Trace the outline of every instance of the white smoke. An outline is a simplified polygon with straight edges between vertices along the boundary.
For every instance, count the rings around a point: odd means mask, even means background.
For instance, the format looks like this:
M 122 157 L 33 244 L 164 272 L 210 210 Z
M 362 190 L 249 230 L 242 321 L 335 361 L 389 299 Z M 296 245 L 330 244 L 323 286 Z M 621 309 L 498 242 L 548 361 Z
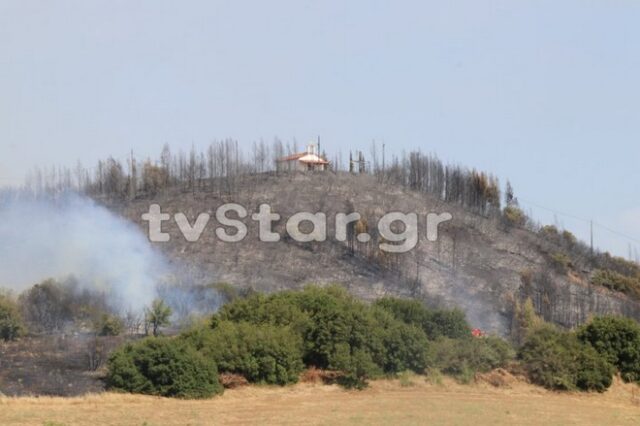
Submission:
M 90 199 L 76 194 L 66 194 L 53 198 L 36 198 L 14 193 L 0 196 L 0 286 L 19 292 L 47 278 L 64 279 L 72 275 L 78 280 L 80 287 L 105 293 L 113 307 L 138 310 L 149 304 L 157 296 L 156 286 L 167 272 L 167 264 L 160 253 L 154 250 L 141 230 L 131 223 L 107 210 Z

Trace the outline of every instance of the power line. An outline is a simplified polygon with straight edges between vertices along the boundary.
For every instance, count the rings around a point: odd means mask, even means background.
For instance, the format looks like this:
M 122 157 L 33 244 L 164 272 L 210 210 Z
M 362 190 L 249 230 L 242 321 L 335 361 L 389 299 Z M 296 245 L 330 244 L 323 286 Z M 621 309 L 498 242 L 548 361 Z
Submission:
M 547 207 L 538 204 L 521 198 L 517 197 L 518 201 L 523 201 L 524 203 L 556 214 L 577 220 L 579 220 L 587 223 L 591 222 L 591 219 L 588 219 L 584 218 L 571 214 L 566 213 Z
M 575 215 L 563 212 L 547 207 L 541 205 L 518 197 L 518 200 L 537 208 L 539 208 L 562 216 L 594 225 L 622 238 L 626 239 L 637 244 L 640 244 L 640 239 L 637 238 L 611 228 L 598 222 Z
M 603 229 L 611 233 L 627 239 L 638 244 L 640 244 L 640 240 L 622 233 L 618 231 L 612 229 L 604 225 L 594 222 L 594 225 L 598 226 Z

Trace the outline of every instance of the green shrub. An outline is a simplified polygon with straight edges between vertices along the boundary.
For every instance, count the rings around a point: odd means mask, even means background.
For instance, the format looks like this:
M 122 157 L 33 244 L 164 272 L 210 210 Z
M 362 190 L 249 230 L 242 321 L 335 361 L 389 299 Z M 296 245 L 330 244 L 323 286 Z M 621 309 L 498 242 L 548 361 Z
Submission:
M 429 339 L 436 339 L 440 337 L 457 338 L 465 338 L 470 335 L 471 329 L 462 311 L 456 309 L 452 310 L 431 310 L 425 307 L 424 304 L 416 300 L 387 297 L 375 301 L 375 305 L 389 312 L 397 319 L 407 324 L 411 324 L 421 328 L 426 334 Z
M 572 266 L 572 263 L 570 258 L 565 254 L 561 252 L 557 252 L 550 255 L 550 261 L 552 266 L 557 272 L 565 275 Z
M 108 371 L 106 379 L 107 386 L 111 389 L 153 395 L 193 399 L 210 397 L 223 391 L 218 379 L 218 373 L 215 363 L 211 360 L 204 357 L 193 348 L 176 339 L 162 338 L 148 338 L 133 344 L 128 344 L 113 353 L 108 360 Z
M 220 371 L 239 374 L 245 377 L 247 381 L 283 385 L 296 382 L 303 368 L 302 357 L 302 339 L 287 327 L 279 327 L 267 324 L 255 325 L 244 322 L 240 323 L 233 323 L 229 321 L 221 321 L 215 329 L 198 329 L 184 335 L 182 339 L 195 347 L 203 356 L 214 361 Z
M 212 317 L 212 327 L 216 327 L 216 322 L 220 321 L 247 322 L 254 324 L 262 324 L 283 325 L 290 326 L 297 331 L 301 331 L 308 326 L 310 320 L 306 314 L 302 312 L 294 292 L 287 291 L 268 295 L 257 293 L 252 294 L 247 297 L 237 299 L 222 306 L 218 314 Z
M 149 307 L 145 308 L 145 324 L 146 322 L 145 331 L 150 327 L 154 337 L 156 337 L 160 334 L 159 330 L 161 327 L 170 325 L 170 320 L 172 313 L 172 309 L 161 299 L 155 299 Z
M 485 338 L 475 338 L 469 337 L 462 339 L 441 338 L 431 344 L 430 351 L 430 360 L 433 366 L 446 374 L 451 375 L 467 383 L 469 376 L 474 376 L 476 372 L 486 372 L 499 367 L 504 367 L 515 358 L 515 352 L 509 343 L 497 337 L 489 336 Z
M 344 374 L 338 378 L 338 383 L 347 388 L 364 389 L 368 384 L 367 379 L 378 377 L 381 373 L 380 367 L 373 361 L 371 353 L 362 348 L 351 349 L 348 343 L 337 343 L 334 352 L 331 357 L 332 367 L 342 372 Z
M 17 304 L 8 296 L 0 295 L 0 339 L 7 341 L 14 340 L 24 334 L 25 329 L 22 320 Z
M 609 362 L 619 370 L 623 379 L 627 381 L 640 382 L 640 325 L 632 319 L 621 317 L 604 316 L 596 317 L 579 329 L 577 336 L 581 341 L 589 344 Z
M 522 304 L 516 300 L 514 305 L 514 309 L 511 327 L 511 340 L 518 346 L 523 344 L 528 334 L 540 327 L 544 325 L 544 320 L 536 314 L 534 306 L 531 298 L 527 298 Z
M 567 230 L 562 231 L 562 237 L 564 242 L 567 246 L 572 247 L 576 245 L 577 243 L 577 239 L 574 234 Z
M 601 270 L 596 270 L 592 278 L 592 284 L 603 286 L 612 290 L 621 292 L 632 295 L 640 299 L 640 276 L 627 276 L 612 270 L 606 269 L 599 269 Z
M 343 290 L 335 291 L 331 289 L 327 291 L 313 288 L 300 293 L 298 303 L 302 311 L 308 316 L 309 320 L 303 332 L 303 337 L 305 344 L 305 363 L 318 367 L 346 371 L 353 369 L 359 371 L 368 366 L 373 366 L 365 360 L 373 357 L 372 352 L 379 352 L 381 348 L 379 334 L 375 333 L 376 322 L 371 313 L 363 303 L 355 300 Z M 373 376 L 380 373 L 371 367 L 363 374 Z
M 103 314 L 100 319 L 95 326 L 96 332 L 101 336 L 116 336 L 121 334 L 124 328 L 124 323 L 122 319 L 115 315 Z
M 560 331 L 550 325 L 544 325 L 529 333 L 524 344 L 520 349 L 519 356 L 530 380 L 534 383 L 550 389 L 561 390 L 575 390 L 573 389 L 604 391 L 611 385 L 614 368 L 605 358 L 601 356 L 590 346 L 580 342 L 574 334 Z
M 393 374 L 408 370 L 417 373 L 423 373 L 428 366 L 428 351 L 429 342 L 423 330 L 415 325 L 401 322 L 394 318 L 386 311 L 379 310 L 374 313 L 377 323 L 375 329 L 377 346 L 372 351 L 374 358 L 385 373 Z
M 606 252 L 601 254 L 596 254 L 594 261 L 598 268 L 603 269 L 609 269 L 628 277 L 640 277 L 640 265 L 636 262 L 622 258 L 623 257 L 613 256 L 610 253 Z
M 578 366 L 576 374 L 576 387 L 581 390 L 603 392 L 611 386 L 613 374 L 615 373 L 615 367 L 611 364 L 594 349 L 587 345 L 582 345 L 576 362 Z
M 534 383 L 551 389 L 570 390 L 575 389 L 575 356 L 578 351 L 572 352 L 572 348 L 565 344 L 563 334 L 551 327 L 547 326 L 538 329 L 528 334 L 525 344 L 520 348 L 519 356 L 530 380 Z
M 341 371 L 344 375 L 340 382 L 346 386 L 363 387 L 367 378 L 376 377 L 384 373 L 394 374 L 407 369 L 421 373 L 426 366 L 426 354 L 427 339 L 421 328 L 395 319 L 389 312 L 367 305 L 351 296 L 342 287 L 332 286 L 322 288 L 310 286 L 301 291 L 287 291 L 269 295 L 254 294 L 226 305 L 212 319 L 211 326 L 217 329 L 224 321 L 245 322 L 257 325 L 266 324 L 281 327 L 287 327 L 302 339 L 302 358 L 306 366 Z
M 521 227 L 525 225 L 527 219 L 525 213 L 518 207 L 514 205 L 510 205 L 503 209 L 503 217 L 505 221 L 508 225 L 513 226 Z
M 552 225 L 545 225 L 539 230 L 539 234 L 544 237 L 550 239 L 554 240 L 558 240 L 559 234 L 558 228 L 556 226 Z
M 425 329 L 425 325 L 428 321 L 431 315 L 431 314 L 422 302 L 412 299 L 402 299 L 391 297 L 385 297 L 375 301 L 374 305 L 389 312 L 397 319 L 407 324 L 413 324 Z
M 458 309 L 454 309 L 452 310 L 437 310 L 433 311 L 431 317 L 427 323 L 425 331 L 432 339 L 440 337 L 445 337 L 457 339 L 470 337 L 471 329 L 466 320 L 464 312 Z

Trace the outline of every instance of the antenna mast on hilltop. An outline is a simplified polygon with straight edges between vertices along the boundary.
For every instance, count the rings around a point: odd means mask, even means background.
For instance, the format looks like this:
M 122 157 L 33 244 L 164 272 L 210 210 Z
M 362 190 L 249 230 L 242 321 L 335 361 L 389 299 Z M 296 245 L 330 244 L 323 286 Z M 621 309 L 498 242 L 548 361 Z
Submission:
M 364 155 L 361 150 L 358 150 L 354 153 L 356 153 L 356 160 L 353 160 L 352 152 L 350 150 L 349 170 L 351 173 L 355 172 L 355 166 L 357 163 L 358 169 L 358 173 L 362 174 L 366 172 L 366 163 Z

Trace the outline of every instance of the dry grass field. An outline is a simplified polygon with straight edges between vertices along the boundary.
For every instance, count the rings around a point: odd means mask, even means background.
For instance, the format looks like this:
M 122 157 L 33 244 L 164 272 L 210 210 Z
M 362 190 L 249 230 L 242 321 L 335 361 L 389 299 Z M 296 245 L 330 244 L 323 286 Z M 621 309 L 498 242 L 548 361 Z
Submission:
M 181 425 L 300 424 L 329 425 L 342 424 L 367 425 L 371 424 L 490 425 L 640 425 L 640 388 L 617 381 L 606 394 L 558 394 L 514 380 L 506 386 L 494 387 L 486 383 L 459 385 L 445 378 L 441 384 L 430 384 L 424 377 L 414 376 L 407 380 L 376 380 L 365 391 L 346 391 L 336 386 L 304 383 L 284 388 L 274 387 L 248 386 L 226 391 L 223 396 L 203 401 L 188 401 L 110 393 L 71 398 L 41 397 L 0 397 L 0 425 Z

